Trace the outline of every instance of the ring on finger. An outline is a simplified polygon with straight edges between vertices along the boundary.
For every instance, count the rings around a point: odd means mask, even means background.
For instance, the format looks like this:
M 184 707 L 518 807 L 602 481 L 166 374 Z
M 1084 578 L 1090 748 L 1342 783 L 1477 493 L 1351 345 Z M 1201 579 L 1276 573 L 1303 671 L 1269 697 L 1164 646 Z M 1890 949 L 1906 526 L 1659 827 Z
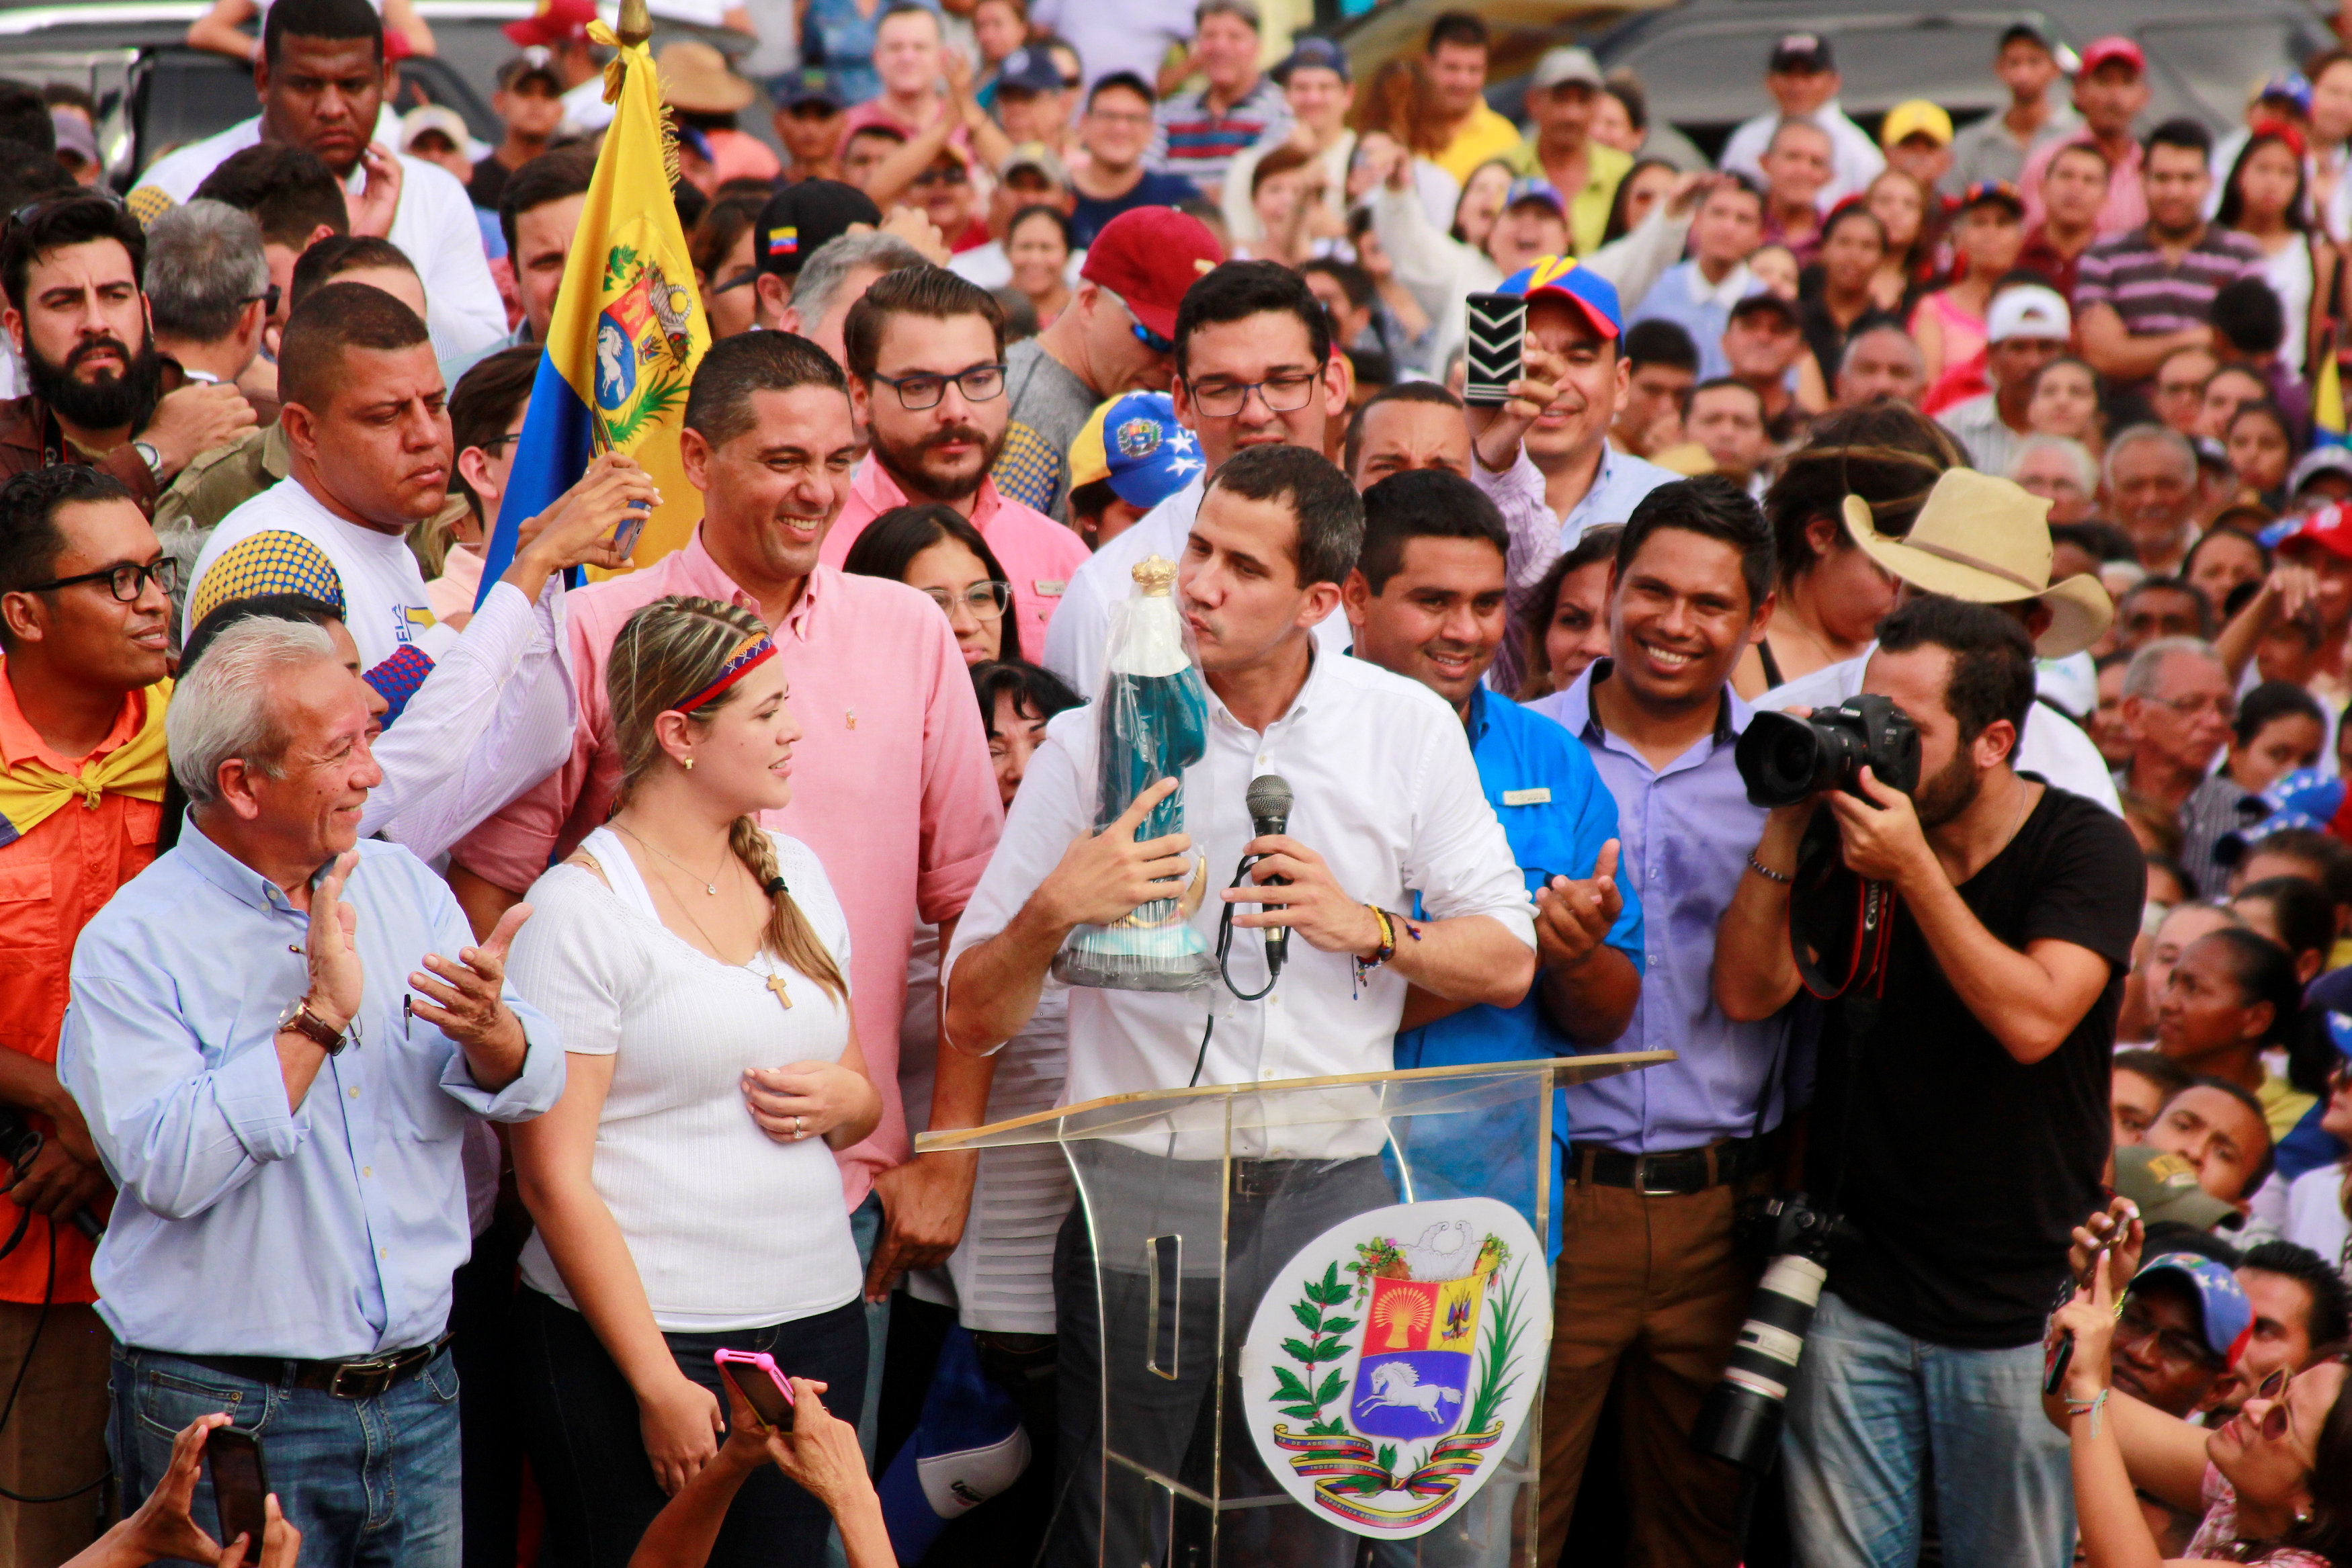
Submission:
M 794 1141 L 799 1141 L 805 1136 L 804 1128 L 804 1118 L 801 1115 L 795 1114 L 793 1119 L 793 1137 Z

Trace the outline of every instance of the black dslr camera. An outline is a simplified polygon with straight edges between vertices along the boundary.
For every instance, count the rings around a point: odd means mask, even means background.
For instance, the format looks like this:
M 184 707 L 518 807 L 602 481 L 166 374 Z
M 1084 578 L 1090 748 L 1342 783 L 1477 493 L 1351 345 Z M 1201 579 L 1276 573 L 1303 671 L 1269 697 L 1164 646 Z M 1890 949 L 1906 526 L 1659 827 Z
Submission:
M 1859 796 L 1858 772 L 1867 765 L 1881 783 L 1907 795 L 1916 791 L 1920 769 L 1920 743 L 1915 723 L 1886 696 L 1859 694 L 1836 706 L 1815 707 L 1806 718 L 1776 712 L 1756 711 L 1735 746 L 1735 761 L 1751 803 L 1767 809 L 1793 804 L 1826 789 L 1838 788 Z

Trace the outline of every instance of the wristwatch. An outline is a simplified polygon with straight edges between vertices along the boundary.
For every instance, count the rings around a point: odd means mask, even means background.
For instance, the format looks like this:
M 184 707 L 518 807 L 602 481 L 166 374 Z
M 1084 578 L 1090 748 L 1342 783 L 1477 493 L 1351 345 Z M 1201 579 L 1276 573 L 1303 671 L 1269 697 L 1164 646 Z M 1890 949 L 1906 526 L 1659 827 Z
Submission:
M 331 1056 L 339 1055 L 354 1036 L 349 1027 L 341 1031 L 310 1009 L 306 998 L 298 998 L 289 1003 L 278 1018 L 277 1028 L 280 1031 L 290 1030 L 303 1035 L 324 1049 Z
M 159 449 L 149 442 L 139 440 L 131 444 L 134 452 L 148 467 L 159 485 L 163 482 L 163 462 Z

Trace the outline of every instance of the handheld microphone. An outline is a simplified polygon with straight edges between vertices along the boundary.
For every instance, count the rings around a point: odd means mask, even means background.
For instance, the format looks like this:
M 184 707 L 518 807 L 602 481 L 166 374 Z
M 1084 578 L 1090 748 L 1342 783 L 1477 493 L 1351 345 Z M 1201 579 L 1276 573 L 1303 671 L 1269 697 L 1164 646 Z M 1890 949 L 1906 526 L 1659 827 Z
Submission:
M 1246 800 L 1255 837 L 1286 834 L 1288 816 L 1295 799 L 1287 782 L 1277 775 L 1266 774 L 1255 777 L 1247 789 Z M 1270 979 L 1279 974 L 1286 959 L 1288 927 L 1267 927 L 1263 934 Z M 1276 876 L 1266 879 L 1271 883 L 1288 883 L 1288 877 Z

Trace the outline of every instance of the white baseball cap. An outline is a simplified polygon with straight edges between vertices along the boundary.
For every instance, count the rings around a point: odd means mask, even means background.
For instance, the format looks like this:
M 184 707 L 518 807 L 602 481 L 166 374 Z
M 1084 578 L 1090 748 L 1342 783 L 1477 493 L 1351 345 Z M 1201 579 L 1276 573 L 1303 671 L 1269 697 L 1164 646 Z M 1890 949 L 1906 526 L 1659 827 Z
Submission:
M 2071 312 L 2065 299 L 2051 287 L 2030 285 L 2005 289 L 1992 300 L 1987 314 L 1987 340 L 1997 343 L 2018 338 L 2051 339 L 2063 342 L 2071 338 Z

